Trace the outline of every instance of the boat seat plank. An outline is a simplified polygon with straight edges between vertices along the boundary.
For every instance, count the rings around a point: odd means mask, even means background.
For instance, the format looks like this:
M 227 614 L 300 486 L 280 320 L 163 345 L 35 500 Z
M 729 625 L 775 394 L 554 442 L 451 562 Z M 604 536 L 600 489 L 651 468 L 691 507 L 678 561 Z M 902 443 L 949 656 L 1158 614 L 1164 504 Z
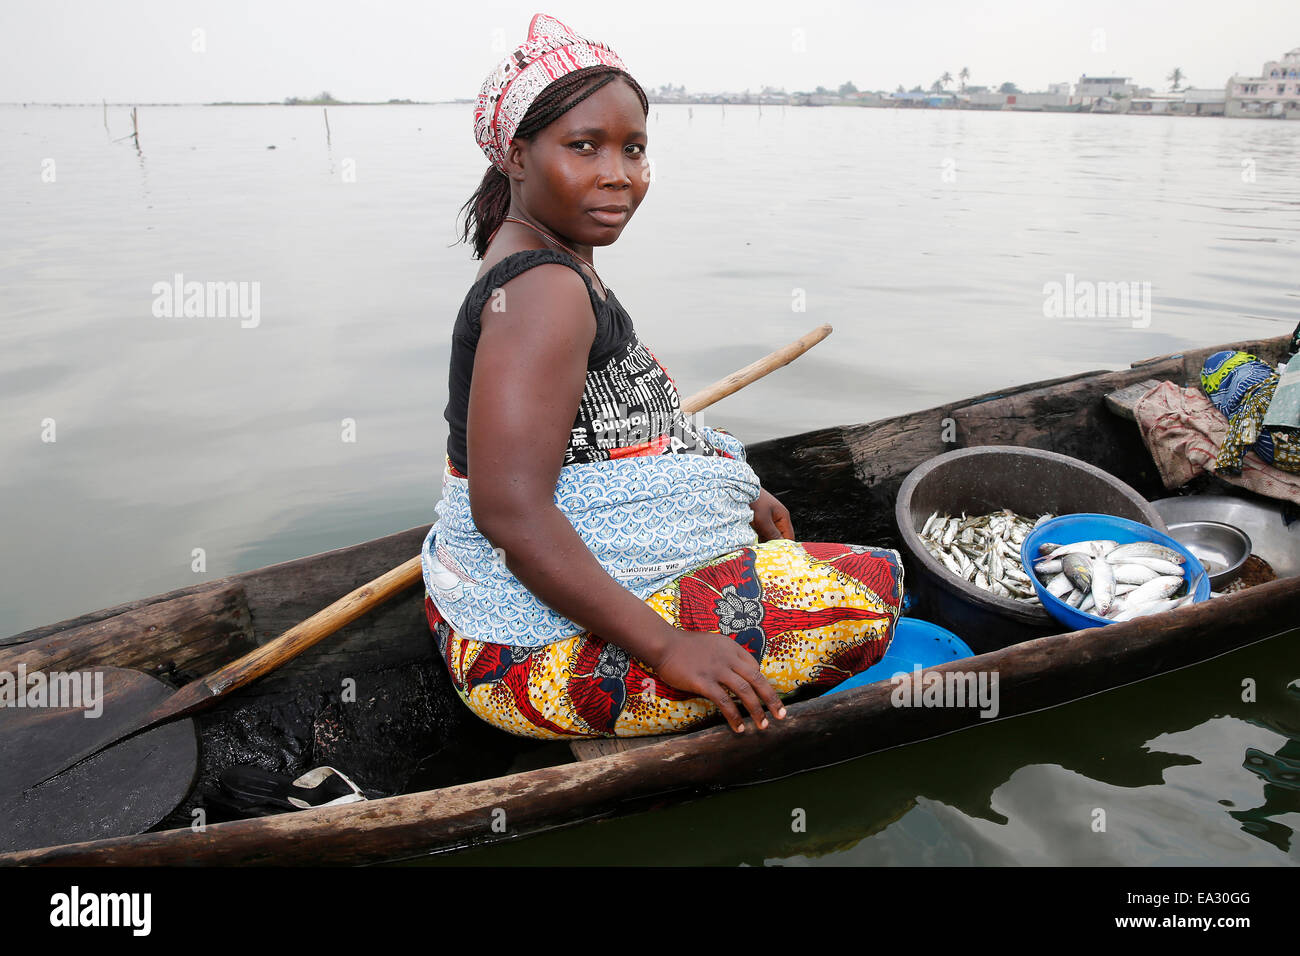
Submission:
M 1148 378 L 1110 393 L 1105 398 L 1106 405 L 1115 414 L 1130 421 L 1136 422 L 1135 407 L 1138 401 L 1148 392 L 1160 384 L 1161 380 Z

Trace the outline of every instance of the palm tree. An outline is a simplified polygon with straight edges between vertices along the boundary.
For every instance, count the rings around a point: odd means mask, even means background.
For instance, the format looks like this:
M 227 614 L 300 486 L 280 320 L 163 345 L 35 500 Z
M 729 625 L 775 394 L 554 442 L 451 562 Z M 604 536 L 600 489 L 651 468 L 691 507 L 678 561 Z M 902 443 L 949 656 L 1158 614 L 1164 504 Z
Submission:
M 944 88 L 953 81 L 953 77 L 949 72 L 945 71 L 939 80 L 940 85 Z
M 932 92 L 937 94 L 943 92 L 943 86 L 941 80 L 935 80 L 930 89 L 931 94 Z
M 963 67 L 960 71 L 958 75 L 961 82 L 961 89 L 964 93 L 967 82 L 970 77 L 970 72 L 968 67 Z
M 1177 92 L 1180 88 L 1181 84 L 1185 77 L 1180 68 L 1176 68 L 1166 77 L 1171 83 L 1170 91 Z

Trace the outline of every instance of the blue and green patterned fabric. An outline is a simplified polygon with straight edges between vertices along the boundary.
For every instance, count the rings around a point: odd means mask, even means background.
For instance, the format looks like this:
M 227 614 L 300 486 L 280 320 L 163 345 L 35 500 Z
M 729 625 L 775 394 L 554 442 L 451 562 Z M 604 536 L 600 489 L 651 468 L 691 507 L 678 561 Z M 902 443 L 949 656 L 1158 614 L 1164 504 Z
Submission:
M 1216 461 L 1216 470 L 1239 474 L 1245 454 L 1252 451 L 1265 463 L 1290 472 L 1300 472 L 1300 441 L 1290 430 L 1265 428 L 1263 421 L 1277 388 L 1279 377 L 1272 367 L 1251 353 L 1226 350 L 1213 354 L 1205 361 L 1201 373 L 1202 387 L 1213 404 L 1228 420 L 1228 428 Z

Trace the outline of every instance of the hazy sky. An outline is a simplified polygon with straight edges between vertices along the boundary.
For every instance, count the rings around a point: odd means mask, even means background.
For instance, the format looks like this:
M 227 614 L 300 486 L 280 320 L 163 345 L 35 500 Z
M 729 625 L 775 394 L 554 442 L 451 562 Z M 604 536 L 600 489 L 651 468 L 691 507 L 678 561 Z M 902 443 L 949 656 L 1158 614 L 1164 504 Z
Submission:
M 972 84 L 996 85 L 1010 79 L 1027 91 L 1088 74 L 1120 74 L 1160 89 L 1175 65 L 1197 86 L 1220 88 L 1232 73 L 1257 74 L 1263 62 L 1300 45 L 1300 0 L 950 0 L 870 2 L 823 0 L 718 2 L 675 0 L 619 4 L 581 0 L 524 3 L 440 0 L 193 0 L 38 0 L 3 0 L 0 10 L 0 102 L 200 102 L 220 100 L 270 101 L 327 90 L 340 99 L 446 99 L 474 97 L 486 73 L 523 37 L 532 13 L 549 12 L 588 37 L 608 42 L 646 89 L 670 83 L 695 92 L 783 87 L 790 91 L 851 80 L 865 90 L 929 84 L 942 74 L 970 67 Z M 195 52 L 195 29 L 202 30 L 203 52 Z M 802 31 L 804 50 L 796 50 L 795 31 Z

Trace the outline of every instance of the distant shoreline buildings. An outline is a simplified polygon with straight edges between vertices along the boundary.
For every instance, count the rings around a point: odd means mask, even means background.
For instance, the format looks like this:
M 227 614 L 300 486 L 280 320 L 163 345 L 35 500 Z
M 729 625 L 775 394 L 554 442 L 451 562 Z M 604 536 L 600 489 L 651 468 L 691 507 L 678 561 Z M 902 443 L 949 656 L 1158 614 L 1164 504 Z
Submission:
M 1252 117 L 1266 116 L 1293 119 L 1300 118 L 1300 47 L 1286 53 L 1281 60 L 1266 62 L 1259 77 L 1232 76 L 1228 79 L 1226 90 L 1229 116 Z
M 663 86 L 646 92 L 650 104 L 695 104 L 809 106 L 852 106 L 882 108 L 954 109 L 1192 116 L 1223 116 L 1233 118 L 1300 119 L 1300 46 L 1284 54 L 1280 59 L 1265 62 L 1258 76 L 1230 76 L 1221 90 L 1191 87 L 1162 93 L 1138 86 L 1127 76 L 1080 76 L 1072 88 L 1069 82 L 1051 83 L 1046 91 L 1022 92 L 1009 82 L 997 89 L 967 84 L 968 70 L 960 71 L 961 88 L 953 93 L 943 88 L 954 79 L 947 73 L 926 92 L 918 86 L 907 92 L 900 86 L 893 92 L 858 91 L 851 82 L 843 84 L 838 92 L 819 87 L 814 92 L 792 92 L 765 86 L 761 92 L 688 93 L 685 87 Z M 278 102 L 147 103 L 0 103 L 6 106 L 101 107 L 116 106 L 326 106 L 471 104 L 475 100 L 464 98 L 442 101 L 390 99 L 385 102 L 343 101 L 326 92 L 311 98 L 290 97 Z M 1181 69 L 1169 75 L 1175 88 L 1181 84 Z
M 1148 115 L 1218 116 L 1241 118 L 1300 119 L 1300 46 L 1286 53 L 1280 60 L 1265 62 L 1260 77 L 1231 76 L 1221 89 L 1188 88 L 1164 93 L 1136 86 L 1128 76 L 1081 76 L 1071 92 L 1069 82 L 1051 84 L 1046 92 L 1005 91 L 993 91 L 981 86 L 965 86 L 956 93 L 937 89 L 887 92 L 843 91 L 787 92 L 766 87 L 759 94 L 744 93 L 690 94 L 683 88 L 664 87 L 646 93 L 651 103 L 788 105 L 793 106 L 825 106 L 832 105 L 886 108 L 966 109 L 1044 112 L 1081 112 Z

